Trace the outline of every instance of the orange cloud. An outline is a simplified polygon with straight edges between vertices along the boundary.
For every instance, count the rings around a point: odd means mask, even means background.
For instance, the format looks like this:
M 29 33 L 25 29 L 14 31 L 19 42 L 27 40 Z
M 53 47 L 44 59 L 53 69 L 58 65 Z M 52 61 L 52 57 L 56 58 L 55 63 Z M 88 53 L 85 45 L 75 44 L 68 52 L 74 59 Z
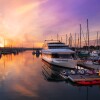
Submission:
M 41 33 L 41 31 L 39 29 L 39 21 L 38 23 L 39 16 L 38 11 L 39 13 L 39 6 L 43 3 L 47 2 L 49 0 L 27 0 L 29 1 L 25 0 L 16 0 L 18 1 L 14 0 L 9 1 L 6 0 L 2 0 L 1 5 L 0 3 L 0 8 L 2 7 L 2 10 L 0 14 L 0 23 L 1 21 L 0 28 L 0 37 L 2 34 L 2 36 L 6 41 L 7 42 L 6 46 L 9 45 L 13 44 L 20 45 L 24 42 L 22 41 L 26 42 L 23 44 L 29 43 L 31 44 L 27 44 L 31 46 L 32 46 L 32 43 L 33 39 L 35 39 L 36 40 L 40 35 L 36 33 Z M 26 35 L 26 33 L 29 33 L 27 38 L 24 38 L 24 35 Z M 33 36 L 36 38 L 32 38 Z M 31 43 L 29 42 L 30 39 Z M 10 2 L 8 4 L 8 1 Z M 5 6 L 2 6 L 3 4 Z

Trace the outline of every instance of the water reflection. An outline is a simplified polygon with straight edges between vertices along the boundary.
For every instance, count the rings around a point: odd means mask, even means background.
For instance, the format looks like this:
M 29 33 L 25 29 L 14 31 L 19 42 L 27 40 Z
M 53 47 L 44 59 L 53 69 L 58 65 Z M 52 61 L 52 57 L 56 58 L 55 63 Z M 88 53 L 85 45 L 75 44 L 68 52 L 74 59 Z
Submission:
M 56 82 L 63 81 L 63 79 L 60 75 L 61 70 L 64 70 L 56 67 L 57 66 L 52 66 L 43 60 L 42 61 L 42 72 L 44 77 L 47 81 Z
M 38 59 L 41 54 L 40 50 L 33 50 L 32 53 L 32 55 L 37 57 Z
M 2 87 L 5 87 L 6 89 L 5 95 L 11 95 L 12 92 L 15 92 L 12 94 L 16 93 L 14 94 L 20 96 L 18 97 L 23 96 L 24 99 L 24 96 L 33 97 L 37 97 L 37 92 L 36 92 L 38 88 L 38 84 L 34 84 L 34 81 L 38 83 L 38 79 L 33 77 L 38 77 L 36 70 L 38 71 L 36 67 L 37 66 L 39 65 L 35 62 L 36 60 L 33 62 L 29 59 L 32 59 L 32 56 L 27 55 L 30 53 L 25 54 L 25 53 L 23 54 L 19 54 L 18 56 L 10 55 L 6 55 L 1 58 L 0 63 L 0 85 L 3 82 L 4 83 Z M 14 96 L 11 96 L 11 98 L 14 98 Z M 6 100 L 6 97 L 2 97 L 5 98 Z M 0 92 L 2 92 L 1 90 Z
M 94 100 L 96 96 L 96 100 L 99 100 L 100 98 L 100 88 L 99 86 L 95 86 L 89 87 L 88 85 L 88 91 L 86 86 L 77 86 L 76 84 L 70 83 L 72 82 L 62 80 L 62 79 L 59 75 L 60 72 L 64 69 L 53 66 L 51 66 L 48 64 L 41 61 L 41 54 L 38 59 L 36 56 L 37 55 L 32 55 L 32 52 L 23 52 L 25 53 L 20 53 L 17 55 L 16 56 L 12 55 L 3 55 L 1 59 L 0 60 L 0 99 L 3 100 L 75 100 Z
M 36 53 L 36 57 L 39 58 L 40 54 L 41 53 Z
M 0 60 L 2 56 L 2 55 L 1 53 L 0 56 Z
M 41 54 L 37 53 L 36 54 L 32 54 L 33 56 L 33 58 L 40 58 L 41 56 Z

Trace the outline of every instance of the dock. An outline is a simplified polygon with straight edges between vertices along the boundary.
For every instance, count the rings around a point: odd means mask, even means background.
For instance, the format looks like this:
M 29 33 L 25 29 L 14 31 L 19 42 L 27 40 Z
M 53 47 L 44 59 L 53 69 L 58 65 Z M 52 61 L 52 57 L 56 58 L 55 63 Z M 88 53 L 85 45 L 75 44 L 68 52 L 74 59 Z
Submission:
M 69 81 L 72 81 L 74 83 L 78 84 L 79 85 L 86 85 L 84 86 L 93 85 L 100 85 L 100 76 L 98 75 L 71 75 L 67 77 L 71 80 Z
M 87 69 L 88 70 L 84 69 L 77 69 L 76 71 L 74 70 L 72 71 L 67 73 L 67 71 L 64 75 L 63 73 L 59 75 L 66 80 L 68 80 L 68 78 L 71 82 L 81 85 L 91 85 L 100 84 L 100 71 L 95 70 L 91 69 L 93 70 Z
M 100 76 L 98 75 L 93 75 L 95 74 L 91 75 L 69 75 L 68 77 L 72 82 L 85 81 L 89 81 L 100 80 Z

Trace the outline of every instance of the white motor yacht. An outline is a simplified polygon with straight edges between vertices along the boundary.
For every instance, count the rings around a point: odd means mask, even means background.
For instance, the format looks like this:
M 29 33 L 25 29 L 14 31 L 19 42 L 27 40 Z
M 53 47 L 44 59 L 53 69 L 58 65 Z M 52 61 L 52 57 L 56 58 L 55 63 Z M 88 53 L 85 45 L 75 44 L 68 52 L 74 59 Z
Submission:
M 42 53 L 42 59 L 51 64 L 58 66 L 66 67 L 67 68 L 75 68 L 76 65 L 77 67 L 77 60 L 74 58 L 76 58 L 75 53 L 74 51 L 68 48 L 68 46 L 67 46 L 63 43 L 59 41 L 55 42 L 54 41 L 52 42 L 45 42 L 43 46 Z

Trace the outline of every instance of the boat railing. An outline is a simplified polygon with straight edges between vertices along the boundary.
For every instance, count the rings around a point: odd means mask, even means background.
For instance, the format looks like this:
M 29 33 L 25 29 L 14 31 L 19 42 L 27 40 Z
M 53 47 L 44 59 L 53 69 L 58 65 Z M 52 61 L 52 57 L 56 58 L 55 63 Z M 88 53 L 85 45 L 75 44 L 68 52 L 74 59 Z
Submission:
M 60 42 L 60 40 L 56 40 L 50 39 L 52 40 L 45 40 L 45 42 L 50 41 L 48 42 L 52 41 L 55 42 L 53 41 Z

